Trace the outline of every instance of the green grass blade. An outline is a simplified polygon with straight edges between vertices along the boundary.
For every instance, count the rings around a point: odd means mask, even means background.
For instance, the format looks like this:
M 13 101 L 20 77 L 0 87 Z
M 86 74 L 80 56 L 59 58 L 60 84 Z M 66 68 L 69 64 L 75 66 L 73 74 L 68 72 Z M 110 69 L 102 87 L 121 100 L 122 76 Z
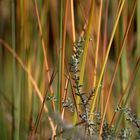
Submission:
M 60 2 L 60 22 L 59 29 L 60 27 L 59 34 L 60 32 L 59 36 L 60 40 L 59 45 L 60 49 L 59 50 L 59 61 L 58 68 L 59 66 L 58 71 L 58 77 L 57 92 L 57 105 L 55 106 L 59 107 L 56 109 L 60 112 L 61 109 L 60 108 L 61 104 L 60 106 L 61 102 L 59 101 L 61 101 L 60 96 L 61 92 L 60 94 L 61 90 L 61 82 L 60 84 L 61 76 L 61 71 L 62 65 L 61 67 L 62 53 L 62 44 L 63 30 L 63 12 L 64 6 L 63 8 L 64 4 L 64 1 L 62 0 Z
M 125 0 L 123 0 L 119 11 L 116 19 L 114 27 L 112 33 L 109 44 L 107 50 L 105 58 L 101 71 L 99 79 L 97 86 L 96 93 L 95 91 L 95 96 L 91 106 L 90 113 L 91 114 L 92 114 L 94 110 L 97 97 L 98 96 L 99 88 L 100 87 L 104 72 L 105 68 L 108 58 L 110 50 L 114 36 L 116 31 L 120 16 L 125 2 Z M 93 115 L 90 115 L 90 119 L 92 116 Z
M 137 81 L 139 77 L 140 71 L 140 58 L 137 63 L 136 70 L 136 72 L 133 80 L 132 81 L 130 88 L 124 101 L 122 106 L 120 107 L 125 108 L 128 102 L 128 100 L 129 98 L 132 93 L 132 91 L 134 87 L 135 86 Z M 114 130 L 114 135 L 116 133 L 119 127 L 123 117 L 124 110 L 121 110 L 119 114 L 118 118 L 116 122 Z
M 140 0 L 138 0 L 137 5 L 137 43 L 136 48 L 135 57 L 137 60 L 140 56 Z M 140 106 L 140 101 L 139 103 L 140 96 L 139 92 L 140 94 L 140 88 L 139 84 L 140 82 L 140 78 L 139 78 L 137 83 L 136 92 L 136 97 L 137 95 L 136 100 L 137 98 L 136 102 L 137 106 Z M 140 112 L 139 108 L 137 108 L 137 113 L 139 119 L 140 117 Z
M 17 93 L 17 80 L 16 82 L 17 77 L 16 64 L 15 58 L 13 58 L 13 101 L 14 105 L 13 112 L 13 140 L 19 140 L 19 136 L 20 124 L 20 109 L 19 100 L 20 96 L 19 98 L 19 93 Z M 12 47 L 15 52 L 16 46 L 16 1 L 12 0 L 11 7 L 12 12 L 11 10 L 12 23 Z
M 85 44 L 84 52 L 82 61 L 80 74 L 79 85 L 83 85 L 83 81 L 84 77 L 85 68 L 87 53 L 89 44 L 91 29 L 92 29 L 92 25 L 94 12 L 94 0 L 92 0 L 91 8 L 91 12 L 89 13 L 91 13 L 89 17 L 89 21 L 88 24 L 86 37 Z M 78 118 L 77 113 L 78 112 L 75 112 L 74 117 L 74 125 L 77 121 L 77 116 Z M 80 98 L 78 95 L 77 100 L 77 104 L 81 103 L 80 102 Z

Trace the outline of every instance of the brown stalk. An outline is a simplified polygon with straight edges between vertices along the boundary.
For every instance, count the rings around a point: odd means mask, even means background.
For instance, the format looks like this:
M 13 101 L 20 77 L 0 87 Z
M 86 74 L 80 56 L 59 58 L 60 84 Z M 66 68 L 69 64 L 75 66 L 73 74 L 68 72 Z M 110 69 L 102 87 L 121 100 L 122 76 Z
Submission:
M 98 28 L 97 37 L 97 41 L 95 55 L 95 66 L 93 74 L 94 76 L 93 83 L 93 87 L 97 86 L 96 85 L 97 75 L 97 71 L 98 57 L 99 44 L 100 45 L 99 43 L 100 39 L 100 34 L 101 22 L 102 12 L 103 0 L 101 0 L 100 3 L 99 17 L 98 24 Z
M 67 78 L 65 86 L 65 90 L 63 98 L 64 103 L 66 101 L 68 89 L 69 81 L 69 76 L 67 76 Z M 64 118 L 65 108 L 63 108 L 62 110 L 62 114 L 61 117 L 63 121 Z
M 64 62 L 65 56 L 65 52 L 66 38 L 66 26 L 67 20 L 68 6 L 69 2 L 70 1 L 66 0 L 65 11 L 64 17 L 63 30 L 63 38 L 62 47 L 62 51 L 61 66 L 61 74 L 60 89 L 60 112 L 62 112 L 62 100 L 64 89 L 64 67 L 65 63 Z
M 88 10 L 86 14 L 85 14 L 83 7 L 80 0 L 78 0 L 78 4 L 80 8 L 81 12 L 82 15 L 85 23 L 87 26 L 87 22 L 86 15 L 88 13 L 90 12 Z M 91 1 L 90 2 L 91 4 Z
M 81 32 L 80 35 L 82 37 L 83 37 L 86 31 L 87 25 L 88 24 L 87 21 L 88 23 L 86 16 L 86 14 L 84 12 L 83 7 L 80 0 L 78 0 L 78 1 L 82 15 L 83 15 L 84 21 L 85 22 Z M 89 11 L 86 13 L 89 13 L 90 9 Z M 91 3 L 91 2 L 90 1 L 90 3 Z
M 74 43 L 76 39 L 75 34 L 75 26 L 74 15 L 74 11 L 73 0 L 70 0 L 70 4 L 71 12 L 71 18 L 72 32 L 72 43 Z M 74 49 L 73 48 L 73 50 L 74 50 Z
M 72 33 L 72 44 L 74 43 L 76 39 L 75 34 L 75 26 L 74 17 L 74 13 L 73 0 L 70 0 L 70 5 L 71 15 L 71 19 Z M 70 76 L 68 75 L 65 86 L 65 90 L 63 98 L 64 101 L 66 101 L 68 87 L 70 78 Z M 62 121 L 64 117 L 65 108 L 63 108 L 62 113 Z M 73 48 L 72 48 L 73 50 L 75 49 Z M 73 46 L 74 45 L 72 45 L 72 46 Z
M 106 0 L 106 3 L 105 10 L 106 8 L 105 13 L 105 19 L 104 23 L 105 21 L 104 26 L 104 32 L 103 47 L 103 57 L 102 62 L 104 60 L 107 46 L 107 30 L 108 26 L 107 28 L 108 20 L 108 14 L 109 0 Z M 106 85 L 104 84 L 106 84 L 105 79 L 106 74 L 105 75 L 104 73 L 103 80 L 103 86 L 101 96 L 101 114 L 103 114 L 104 102 L 104 95 L 103 94 L 105 90 Z M 106 71 L 105 69 L 105 74 L 106 72 Z
M 117 62 L 115 66 L 114 73 L 113 71 L 113 76 L 110 83 L 110 86 L 108 94 L 106 103 L 105 108 L 103 115 L 103 116 L 100 129 L 99 136 L 101 136 L 102 130 L 103 125 L 107 109 L 111 93 L 112 89 L 112 88 L 116 74 L 119 64 L 123 50 L 123 49 L 125 45 L 124 45 L 128 35 L 132 21 L 136 7 L 137 3 L 137 0 L 135 0 L 133 5 L 131 14 L 130 19 L 128 25 L 126 29 L 126 31 L 124 35 L 124 37 L 121 44 L 120 52 L 118 57 Z
M 45 47 L 45 43 L 43 37 L 43 33 L 42 29 L 41 22 L 39 14 L 36 0 L 34 0 L 35 11 L 37 19 L 37 24 L 38 22 L 40 36 L 41 40 L 42 46 L 44 56 L 45 66 L 45 70 L 46 68 L 48 82 L 50 82 L 51 79 L 50 76 L 48 64 L 46 51 Z M 55 109 L 55 107 L 54 100 L 51 101 L 53 112 Z M 54 92 L 53 93 L 53 89 L 51 85 L 50 88 L 49 87 L 51 95 L 53 96 Z
M 52 83 L 56 73 L 53 75 L 52 75 L 51 79 L 45 94 L 44 97 L 41 107 L 40 111 L 37 118 L 35 123 L 35 127 L 33 129 L 31 133 L 30 138 L 31 139 L 35 136 L 40 122 L 42 114 L 43 114 L 43 111 L 45 104 L 48 91 L 48 90 Z
M 72 43 L 76 42 L 75 41 L 75 29 L 74 16 L 74 11 L 73 4 L 73 0 L 70 0 L 70 6 L 71 14 L 71 18 L 72 32 Z M 65 86 L 65 91 L 63 97 L 64 102 L 66 100 L 68 87 L 69 81 L 69 77 L 68 75 Z M 62 116 L 61 114 L 62 117 L 62 121 L 63 120 L 65 109 L 66 108 L 63 108 L 62 112 Z M 67 7 L 68 3 L 67 5 L 68 1 L 66 4 L 66 8 L 69 8 Z M 72 48 L 73 50 L 75 49 L 73 48 Z M 72 46 L 73 46 L 73 45 L 72 44 Z

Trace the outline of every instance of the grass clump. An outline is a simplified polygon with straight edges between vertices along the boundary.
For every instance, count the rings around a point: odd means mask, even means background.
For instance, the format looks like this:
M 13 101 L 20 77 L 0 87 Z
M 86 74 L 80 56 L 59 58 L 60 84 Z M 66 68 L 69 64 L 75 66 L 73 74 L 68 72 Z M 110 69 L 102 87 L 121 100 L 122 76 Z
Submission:
M 140 55 L 139 50 L 140 34 L 139 21 L 140 2 L 137 0 L 132 1 L 121 0 L 117 1 L 101 0 L 82 1 L 78 0 L 74 1 L 64 0 L 59 1 L 53 0 L 35 0 L 31 1 L 21 0 L 4 0 L 0 2 L 0 96 L 0 109 L 2 110 L 0 116 L 0 139 L 5 140 L 10 139 L 15 140 L 30 139 L 28 140 L 61 139 L 73 139 L 92 140 L 96 139 L 111 140 L 118 139 L 123 140 L 136 139 L 140 139 L 140 123 L 138 118 L 140 118 L 139 101 L 140 85 Z

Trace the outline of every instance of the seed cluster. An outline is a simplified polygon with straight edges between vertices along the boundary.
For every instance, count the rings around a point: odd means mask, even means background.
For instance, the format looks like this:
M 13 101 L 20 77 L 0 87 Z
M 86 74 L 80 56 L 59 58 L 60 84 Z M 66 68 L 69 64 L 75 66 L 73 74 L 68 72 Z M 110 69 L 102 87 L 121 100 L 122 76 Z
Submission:
M 140 131 L 140 121 L 137 119 L 135 114 L 133 114 L 129 108 L 126 108 L 125 115 L 126 115 L 126 119 L 130 122 L 136 127 L 137 127 L 139 133 Z
M 119 138 L 123 140 L 130 140 L 132 135 L 131 130 L 128 128 L 125 128 L 121 129 L 121 130 L 119 134 Z
M 127 108 L 124 107 L 124 108 L 120 106 L 116 106 L 118 107 L 114 110 L 116 111 L 114 112 L 123 111 L 126 118 L 126 120 L 128 120 L 130 122 L 139 129 L 140 132 L 140 122 L 136 117 L 136 115 L 131 112 L 131 109 Z
M 81 101 L 80 105 L 82 105 L 83 109 L 83 111 L 81 115 L 80 116 L 82 120 L 87 121 L 88 121 L 88 115 L 89 117 L 88 113 L 89 111 L 88 108 L 89 110 L 88 104 L 89 106 L 89 101 L 90 101 L 94 94 L 95 90 L 91 90 L 91 91 L 88 95 L 88 97 L 85 96 L 86 93 L 82 92 L 82 90 L 81 89 L 83 85 L 79 85 L 79 78 L 80 80 L 79 73 L 80 72 L 79 67 L 80 59 L 83 52 L 83 48 L 82 45 L 83 47 L 84 38 L 82 38 L 80 37 L 76 43 L 75 41 L 74 48 L 74 53 L 71 58 L 70 67 L 70 71 L 73 75 L 72 78 L 74 81 L 74 85 L 72 86 L 76 89 L 76 93 L 75 94 L 80 97 L 80 101 Z
M 69 111 L 74 112 L 75 108 L 75 107 L 71 99 L 69 98 L 67 99 L 62 101 L 63 108 L 64 107 L 69 109 L 67 110 L 71 110 Z

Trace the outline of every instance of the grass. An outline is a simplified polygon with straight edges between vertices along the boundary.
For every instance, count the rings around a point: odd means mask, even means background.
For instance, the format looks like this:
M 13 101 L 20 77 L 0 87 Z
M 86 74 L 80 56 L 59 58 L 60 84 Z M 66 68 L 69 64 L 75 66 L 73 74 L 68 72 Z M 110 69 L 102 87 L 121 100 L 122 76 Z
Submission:
M 0 14 L 1 18 L 0 23 L 0 107 L 1 111 L 0 116 L 0 136 L 2 140 L 11 139 L 15 140 L 30 139 L 85 139 L 136 139 L 140 138 L 140 127 L 139 120 L 140 116 L 139 105 L 139 97 L 140 89 L 139 85 L 140 79 L 140 21 L 139 17 L 140 9 L 140 2 L 137 0 L 132 1 L 118 0 L 120 1 L 98 0 L 82 1 L 78 0 L 74 1 L 62 0 L 59 2 L 55 0 L 47 1 L 40 0 L 26 1 L 21 0 L 17 1 L 0 1 Z

